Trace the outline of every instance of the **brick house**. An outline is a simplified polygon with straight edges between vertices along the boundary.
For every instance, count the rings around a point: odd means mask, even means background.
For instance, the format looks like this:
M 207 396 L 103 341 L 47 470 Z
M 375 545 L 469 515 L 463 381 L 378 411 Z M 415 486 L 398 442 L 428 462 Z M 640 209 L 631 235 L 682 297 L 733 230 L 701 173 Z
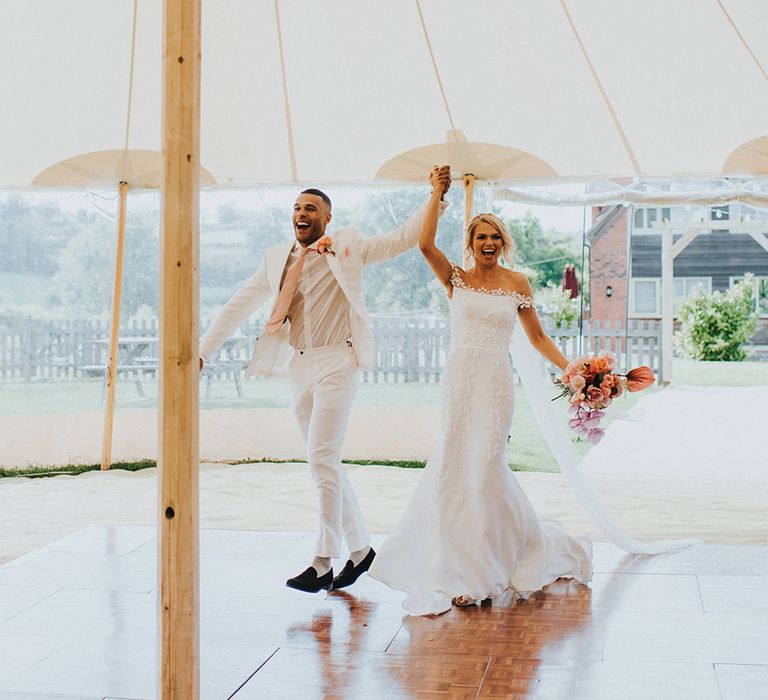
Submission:
M 665 220 L 681 225 L 681 236 L 687 222 L 713 222 L 713 228 L 700 233 L 674 260 L 674 310 L 690 294 L 701 291 L 705 293 L 727 290 L 748 272 L 754 274 L 754 298 L 760 319 L 758 330 L 753 338 L 755 344 L 768 344 L 768 252 L 747 233 L 717 229 L 718 225 L 764 222 L 768 232 L 768 213 L 735 203 L 713 207 L 627 207 L 620 205 L 593 208 L 593 224 L 587 235 L 590 260 L 590 318 L 601 321 L 652 320 L 661 318 L 661 279 L 662 275 L 661 234 L 653 228 L 654 222 Z

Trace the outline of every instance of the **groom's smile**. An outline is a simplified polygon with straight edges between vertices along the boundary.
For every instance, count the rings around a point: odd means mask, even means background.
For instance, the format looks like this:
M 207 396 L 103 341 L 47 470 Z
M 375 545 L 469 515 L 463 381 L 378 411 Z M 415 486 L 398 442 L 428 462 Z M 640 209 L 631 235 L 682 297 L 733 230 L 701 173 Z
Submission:
M 331 219 L 330 209 L 320 196 L 306 193 L 301 193 L 294 204 L 292 220 L 297 241 L 302 245 L 307 246 L 318 240 L 324 235 L 326 227 Z

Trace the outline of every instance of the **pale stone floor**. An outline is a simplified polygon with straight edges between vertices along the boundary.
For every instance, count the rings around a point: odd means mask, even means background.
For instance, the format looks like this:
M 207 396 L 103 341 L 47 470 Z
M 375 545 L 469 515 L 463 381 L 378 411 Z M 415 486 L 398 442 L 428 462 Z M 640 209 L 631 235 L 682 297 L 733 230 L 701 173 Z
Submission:
M 595 576 L 589 587 L 559 581 L 524 603 L 498 598 L 490 608 L 456 609 L 436 618 L 406 617 L 399 605 L 401 595 L 364 576 L 348 593 L 307 595 L 285 588 L 284 579 L 302 569 L 312 552 L 313 536 L 305 533 L 205 529 L 201 531 L 201 697 L 205 699 L 296 698 L 465 698 L 484 697 L 573 699 L 664 698 L 751 700 L 768 697 L 768 546 L 711 544 L 653 557 L 628 556 L 610 544 L 595 544 Z M 156 571 L 155 528 L 147 525 L 91 525 L 0 566 L 0 700 L 93 700 L 97 698 L 155 698 Z

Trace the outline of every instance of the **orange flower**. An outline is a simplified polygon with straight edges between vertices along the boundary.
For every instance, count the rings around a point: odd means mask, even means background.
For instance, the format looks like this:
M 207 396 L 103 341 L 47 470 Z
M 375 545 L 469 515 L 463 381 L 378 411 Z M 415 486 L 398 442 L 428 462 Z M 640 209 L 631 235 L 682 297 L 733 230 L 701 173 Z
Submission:
M 630 392 L 634 392 L 642 390 L 652 385 L 655 381 L 655 377 L 651 369 L 646 366 L 641 366 L 631 370 L 626 374 L 626 380 L 627 390 Z
M 322 255 L 330 253 L 331 255 L 335 255 L 335 253 L 331 248 L 333 241 L 329 236 L 325 236 L 318 240 L 317 245 L 317 249 L 318 253 Z
M 612 392 L 612 397 L 615 398 L 619 396 L 623 393 L 623 385 L 620 377 L 614 374 L 610 375 L 613 379 Z
M 602 354 L 591 359 L 590 368 L 594 373 L 605 373 L 610 371 L 613 367 L 613 358 L 606 354 Z

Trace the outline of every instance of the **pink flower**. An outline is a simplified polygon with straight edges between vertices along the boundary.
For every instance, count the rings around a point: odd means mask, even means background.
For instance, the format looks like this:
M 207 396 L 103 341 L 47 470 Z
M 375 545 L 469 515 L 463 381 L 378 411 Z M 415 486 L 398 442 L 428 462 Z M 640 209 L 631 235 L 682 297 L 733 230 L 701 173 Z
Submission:
M 587 401 L 591 403 L 595 402 L 601 402 L 603 398 L 603 392 L 599 387 L 591 386 L 586 389 L 586 393 Z
M 588 416 L 581 421 L 584 427 L 591 430 L 599 427 L 600 421 L 603 414 L 601 411 L 592 411 Z
M 580 393 L 582 389 L 584 389 L 586 382 L 583 376 L 579 375 L 574 375 L 567 384 L 575 391 Z
M 614 374 L 615 357 L 610 353 L 602 353 L 594 357 L 580 356 L 567 365 L 559 381 L 556 382 L 562 390 L 557 398 L 568 397 L 570 417 L 568 421 L 569 428 L 579 436 L 583 436 L 593 444 L 600 442 L 606 432 L 600 426 L 604 413 L 603 409 L 610 405 L 614 399 L 622 394 L 625 387 L 631 386 L 630 379 L 636 384 L 647 381 L 646 368 L 638 368 L 624 379 L 623 375 Z
M 614 398 L 622 392 L 620 378 L 616 375 L 612 373 L 608 373 L 600 376 L 600 382 L 597 386 L 601 393 L 603 398 L 603 402 L 607 405 Z
M 604 430 L 600 428 L 590 429 L 586 436 L 588 441 L 593 444 L 598 444 L 603 438 L 605 434 Z

